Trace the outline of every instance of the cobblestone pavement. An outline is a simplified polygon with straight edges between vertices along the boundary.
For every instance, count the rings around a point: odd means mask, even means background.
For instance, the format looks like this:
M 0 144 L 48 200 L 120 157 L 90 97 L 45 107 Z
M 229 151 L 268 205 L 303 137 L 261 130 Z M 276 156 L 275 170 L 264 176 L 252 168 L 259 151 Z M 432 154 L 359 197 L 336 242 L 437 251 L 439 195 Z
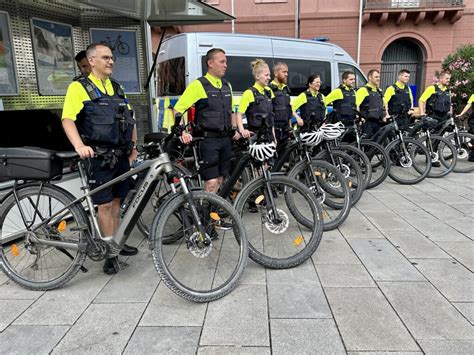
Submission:
M 129 267 L 117 275 L 107 276 L 101 272 L 102 263 L 85 262 L 90 272 L 77 276 L 62 289 L 46 292 L 32 292 L 15 285 L 0 273 L 0 353 L 40 354 L 44 353 L 159 354 L 171 353 L 188 354 L 262 354 L 347 353 L 352 354 L 393 352 L 406 353 L 440 353 L 449 354 L 474 352 L 474 285 L 473 281 L 474 261 L 474 175 L 452 174 L 442 179 L 430 179 L 413 186 L 402 186 L 387 180 L 382 186 L 366 192 L 341 229 L 324 234 L 320 247 L 309 262 L 291 270 L 266 270 L 251 261 L 238 287 L 223 299 L 207 304 L 192 304 L 174 295 L 160 282 L 145 241 L 136 230 L 129 244 L 140 245 L 140 254 L 128 259 Z

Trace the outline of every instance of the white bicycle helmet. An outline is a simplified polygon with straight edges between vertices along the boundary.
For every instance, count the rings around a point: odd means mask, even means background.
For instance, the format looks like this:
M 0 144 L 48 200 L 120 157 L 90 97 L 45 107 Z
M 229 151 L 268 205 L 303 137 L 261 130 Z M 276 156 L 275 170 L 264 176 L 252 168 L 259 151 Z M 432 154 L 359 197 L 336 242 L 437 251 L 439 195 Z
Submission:
M 324 137 L 324 133 L 323 132 L 318 130 L 319 131 L 311 132 L 305 132 L 300 135 L 303 144 L 310 146 L 316 146 L 321 143 Z
M 330 124 L 326 124 L 320 127 L 320 131 L 322 131 L 324 136 L 324 139 L 329 140 L 333 140 L 339 138 L 345 130 L 345 126 L 340 122 L 336 122 L 338 123 Z
M 271 142 L 273 143 L 256 143 L 249 145 L 249 151 L 252 157 L 262 162 L 274 156 L 274 155 L 276 151 L 276 147 L 275 143 Z

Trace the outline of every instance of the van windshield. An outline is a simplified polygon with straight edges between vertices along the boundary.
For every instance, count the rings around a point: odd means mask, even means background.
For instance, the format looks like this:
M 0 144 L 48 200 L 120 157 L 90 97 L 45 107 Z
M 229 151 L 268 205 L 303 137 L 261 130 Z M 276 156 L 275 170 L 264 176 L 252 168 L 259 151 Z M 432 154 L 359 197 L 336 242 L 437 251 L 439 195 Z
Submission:
M 184 91 L 186 86 L 185 77 L 185 57 L 178 57 L 159 63 L 157 67 L 157 92 L 158 96 L 170 96 L 181 95 Z
M 331 90 L 331 66 L 329 62 L 311 60 L 307 60 L 280 58 L 271 58 L 259 57 L 267 62 L 270 68 L 273 78 L 273 65 L 278 62 L 282 62 L 288 65 L 289 72 L 288 81 L 288 85 L 291 91 L 292 95 L 297 95 L 306 90 L 307 88 L 306 82 L 309 75 L 314 74 L 320 74 L 322 82 L 321 92 L 326 96 Z M 228 65 L 225 77 L 230 83 L 235 93 L 241 93 L 254 84 L 255 81 L 251 72 L 250 62 L 256 59 L 255 57 L 228 56 L 227 61 Z M 205 57 L 201 57 L 201 62 L 203 75 L 207 72 Z

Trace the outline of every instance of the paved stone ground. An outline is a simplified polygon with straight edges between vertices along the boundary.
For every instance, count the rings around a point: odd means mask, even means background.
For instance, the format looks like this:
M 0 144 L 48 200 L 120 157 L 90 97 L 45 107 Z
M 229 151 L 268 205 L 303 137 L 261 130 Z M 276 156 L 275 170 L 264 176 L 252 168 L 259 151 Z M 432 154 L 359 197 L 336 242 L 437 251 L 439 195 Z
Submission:
M 0 274 L 0 353 L 40 354 L 45 353 L 83 354 L 88 353 L 162 354 L 167 353 L 192 354 L 287 354 L 320 353 L 378 354 L 387 352 L 408 354 L 435 353 L 453 354 L 474 353 L 474 285 L 473 281 L 474 261 L 474 175 L 452 174 L 444 179 L 431 179 L 414 186 L 403 186 L 387 181 L 382 186 L 366 192 L 344 225 L 338 230 L 324 234 L 320 247 L 310 261 L 292 270 L 266 270 L 251 262 L 237 289 L 221 300 L 208 304 L 194 304 L 183 300 L 173 294 L 160 282 L 144 241 L 136 231 L 130 244 L 140 245 L 140 254 L 129 259 L 130 268 L 112 277 L 101 273 L 101 265 L 88 261 L 89 273 L 78 275 L 64 288 L 46 293 L 27 291 L 9 282 L 4 274 Z

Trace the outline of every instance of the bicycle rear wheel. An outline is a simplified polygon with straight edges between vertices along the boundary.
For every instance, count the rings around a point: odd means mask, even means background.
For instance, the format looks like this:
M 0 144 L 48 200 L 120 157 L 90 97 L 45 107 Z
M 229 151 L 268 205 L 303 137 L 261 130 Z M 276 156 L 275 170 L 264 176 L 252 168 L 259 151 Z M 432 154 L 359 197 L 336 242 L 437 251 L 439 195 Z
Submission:
M 431 160 L 429 152 L 420 142 L 410 138 L 404 138 L 404 143 L 399 139 L 391 142 L 386 148 L 388 154 L 390 159 L 390 167 L 389 176 L 395 181 L 401 184 L 415 184 L 421 181 L 427 177 L 431 168 Z M 405 149 L 403 149 L 403 144 L 405 145 Z
M 188 300 L 196 302 L 206 302 L 215 300 L 224 296 L 234 289 L 245 268 L 247 262 L 248 246 L 246 234 L 240 218 L 231 204 L 215 194 L 200 191 L 192 192 L 192 203 L 191 207 L 183 194 L 176 195 L 165 202 L 160 208 L 153 221 L 150 232 L 153 259 L 157 270 L 166 286 L 176 294 Z M 177 230 L 181 229 L 181 238 L 175 244 L 167 244 L 163 237 Z M 191 217 L 190 209 L 195 208 L 206 233 L 205 237 L 200 233 L 196 222 Z M 218 230 L 218 222 L 221 216 L 225 214 L 228 230 Z
M 310 163 L 305 161 L 299 163 L 289 172 L 288 177 L 300 181 L 311 190 L 322 208 L 321 215 L 324 231 L 335 229 L 345 221 L 349 214 L 351 206 L 350 201 L 350 191 L 345 178 L 337 168 L 327 162 L 319 160 L 312 160 Z
M 75 199 L 68 192 L 51 185 L 44 185 L 41 190 L 38 184 L 23 187 L 17 190 L 18 204 L 12 193 L 5 199 L 0 208 L 0 267 L 11 280 L 26 288 L 34 290 L 49 290 L 62 286 L 75 276 L 84 262 L 86 254 L 78 249 L 76 250 L 45 245 L 43 242 L 54 241 L 76 244 L 85 244 L 86 240 L 84 229 L 88 229 L 88 220 L 80 203 L 75 204 L 67 208 L 56 217 L 48 221 L 48 219 Z M 25 221 L 21 218 L 23 213 Z
M 313 194 L 306 186 L 299 182 L 286 176 L 275 175 L 267 182 L 263 177 L 250 182 L 238 195 L 234 205 L 243 222 L 249 242 L 249 254 L 250 258 L 261 265 L 271 268 L 279 269 L 295 267 L 310 258 L 319 245 L 323 230 L 322 226 L 321 211 Z M 249 202 L 257 205 L 257 212 L 248 211 Z

